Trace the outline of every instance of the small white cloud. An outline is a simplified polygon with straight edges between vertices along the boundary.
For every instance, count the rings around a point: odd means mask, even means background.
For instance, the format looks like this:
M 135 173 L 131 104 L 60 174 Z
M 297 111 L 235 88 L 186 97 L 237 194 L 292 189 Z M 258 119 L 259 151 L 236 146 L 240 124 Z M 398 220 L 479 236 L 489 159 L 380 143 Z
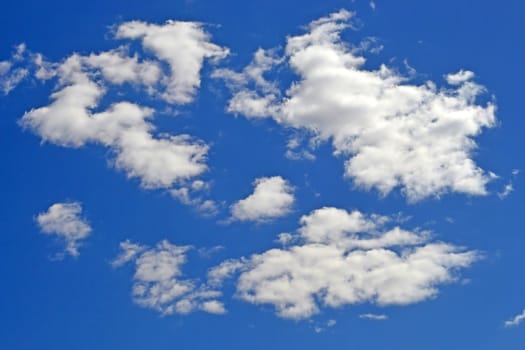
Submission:
M 446 81 L 451 85 L 460 85 L 474 78 L 475 74 L 471 71 L 465 70 L 460 70 L 459 72 L 455 73 L 447 74 L 445 77 Z
M 221 296 L 221 292 L 214 290 L 203 284 L 198 285 L 196 280 L 183 279 L 182 267 L 186 262 L 186 254 L 190 247 L 186 246 L 176 246 L 165 240 L 160 242 L 153 248 L 125 241 L 120 244 L 121 253 L 111 264 L 116 267 L 120 266 L 127 262 L 134 261 L 135 265 L 134 283 L 132 289 L 133 300 L 139 306 L 153 309 L 164 315 L 176 313 L 185 314 L 199 310 L 215 314 L 224 314 L 226 311 L 223 304 L 216 299 Z
M 514 317 L 504 322 L 505 327 L 513 327 L 518 326 L 524 319 L 525 321 L 525 308 L 522 313 L 517 315 Z
M 274 240 L 277 242 L 284 246 L 285 246 L 293 242 L 296 238 L 297 237 L 292 234 L 288 233 L 280 233 L 278 236 L 277 240 Z
M 90 226 L 85 219 L 81 217 L 82 211 L 81 203 L 77 202 L 66 202 L 62 203 L 56 203 L 50 206 L 47 211 L 39 214 L 36 218 L 36 222 L 43 233 L 50 235 L 54 235 L 65 241 L 65 252 L 73 256 L 79 256 L 78 249 L 82 241 L 89 236 L 92 230 Z
M 29 71 L 25 66 L 20 66 L 20 62 L 24 60 L 26 50 L 26 46 L 23 43 L 16 46 L 14 51 L 9 60 L 0 61 L 0 89 L 4 95 L 8 95 L 13 89 L 29 75 Z
M 214 287 L 218 287 L 222 286 L 225 280 L 231 278 L 235 273 L 244 268 L 246 263 L 244 259 L 237 260 L 231 259 L 225 261 L 214 267 L 209 270 L 207 276 L 208 280 L 208 284 Z
M 510 193 L 514 191 L 514 188 L 512 183 L 507 183 L 509 184 L 506 184 L 503 190 L 504 191 L 498 192 L 498 197 L 501 199 L 505 199 Z
M 293 187 L 284 179 L 280 176 L 266 177 L 256 179 L 254 183 L 254 192 L 244 199 L 240 200 L 231 206 L 231 220 L 246 221 L 256 221 L 261 222 L 266 221 L 287 215 L 290 212 L 295 199 Z
M 219 205 L 214 201 L 209 199 L 205 199 L 199 192 L 205 191 L 209 189 L 209 184 L 201 180 L 197 180 L 192 182 L 189 186 L 177 188 L 170 190 L 169 192 L 173 198 L 179 201 L 183 204 L 191 206 L 200 214 L 207 217 L 214 216 L 219 212 Z
M 204 301 L 200 306 L 203 311 L 214 314 L 225 314 L 226 310 L 223 303 L 216 300 L 212 300 L 210 301 Z
M 375 10 L 376 8 L 376 4 L 373 0 L 369 2 L 369 5 L 372 10 Z
M 332 327 L 336 325 L 337 321 L 333 319 L 331 319 L 327 321 L 327 327 Z
M 363 314 L 359 315 L 359 318 L 364 319 L 381 321 L 389 319 L 388 318 L 388 316 L 383 314 L 378 314 L 366 313 L 368 314 Z
M 125 241 L 120 243 L 120 247 L 121 251 L 120 255 L 112 262 L 112 267 L 119 267 L 130 261 L 136 259 L 137 255 L 143 252 L 147 247 L 137 244 L 133 243 L 128 240 Z

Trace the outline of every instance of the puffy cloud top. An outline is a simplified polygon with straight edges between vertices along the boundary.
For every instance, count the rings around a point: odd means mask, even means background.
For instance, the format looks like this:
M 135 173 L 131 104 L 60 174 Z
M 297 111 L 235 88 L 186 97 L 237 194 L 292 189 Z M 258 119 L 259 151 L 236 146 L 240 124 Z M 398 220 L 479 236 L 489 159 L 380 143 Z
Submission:
M 241 74 L 225 69 L 218 71 L 215 75 L 226 79 L 234 92 L 227 109 L 250 118 L 271 117 L 281 124 L 309 132 L 318 141 L 331 140 L 336 153 L 345 156 L 345 176 L 351 178 L 358 187 L 377 190 L 384 196 L 399 186 L 410 202 L 449 192 L 455 192 L 473 195 L 484 195 L 491 175 L 477 166 L 471 157 L 476 145 L 473 138 L 496 123 L 494 104 L 483 105 L 476 103 L 477 98 L 485 89 L 472 80 L 474 73 L 464 70 L 446 77 L 450 87 L 438 89 L 432 80 L 420 85 L 412 83 L 409 78 L 384 65 L 375 70 L 365 69 L 366 58 L 340 38 L 341 32 L 350 26 L 351 13 L 343 10 L 310 23 L 307 34 L 288 36 L 283 57 L 276 57 L 275 51 L 257 52 L 253 61 Z M 282 62 L 286 63 L 298 77 L 285 92 L 279 92 L 280 81 L 272 83 L 263 76 Z
M 64 240 L 66 246 L 64 251 L 73 256 L 79 256 L 78 248 L 82 240 L 88 237 L 92 230 L 86 220 L 81 217 L 82 211 L 81 203 L 77 202 L 66 202 L 62 203 L 56 203 L 50 206 L 46 211 L 41 213 L 36 217 L 36 221 L 43 233 L 50 235 L 54 235 Z
M 289 213 L 294 202 L 293 188 L 286 180 L 279 176 L 259 178 L 254 181 L 255 187 L 253 193 L 247 197 L 240 200 L 231 206 L 231 219 L 242 221 L 265 221 L 283 216 Z

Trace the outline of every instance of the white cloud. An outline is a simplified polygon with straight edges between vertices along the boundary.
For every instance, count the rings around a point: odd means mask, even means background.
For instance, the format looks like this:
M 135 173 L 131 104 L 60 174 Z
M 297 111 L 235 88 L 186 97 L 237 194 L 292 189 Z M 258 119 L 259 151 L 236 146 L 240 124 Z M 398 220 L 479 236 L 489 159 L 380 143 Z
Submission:
M 162 25 L 152 24 L 139 21 L 134 21 L 123 23 L 117 29 L 115 37 L 123 39 L 140 39 L 144 48 L 150 51 L 161 60 L 167 62 L 170 69 L 170 75 L 163 78 L 162 82 L 165 88 L 161 95 L 163 99 L 170 103 L 183 104 L 192 102 L 197 89 L 200 85 L 200 72 L 205 58 L 215 60 L 223 58 L 229 54 L 228 49 L 218 46 L 210 41 L 210 36 L 203 28 L 203 24 L 192 22 L 169 21 Z
M 359 315 L 359 318 L 363 319 L 374 320 L 382 321 L 383 320 L 387 320 L 388 318 L 388 316 L 383 314 L 378 314 L 366 313 L 368 314 L 363 314 Z
M 502 199 L 506 198 L 510 193 L 514 191 L 514 188 L 512 183 L 509 183 L 505 185 L 503 191 L 499 192 L 498 195 L 499 198 Z
M 486 128 L 495 126 L 495 107 L 493 103 L 478 104 L 476 100 L 485 89 L 470 80 L 474 73 L 464 70 L 446 77 L 449 83 L 457 85 L 440 89 L 431 81 L 418 85 L 395 70 L 383 65 L 373 71 L 365 67 L 366 58 L 339 37 L 341 32 L 350 26 L 351 12 L 341 11 L 311 22 L 306 34 L 287 37 L 283 58 L 273 58 L 274 64 L 283 63 L 279 69 L 291 68 L 298 78 L 283 93 L 276 90 L 277 83 L 270 83 L 261 77 L 275 72 L 276 66 L 261 63 L 259 50 L 252 65 L 260 68 L 255 78 L 246 72 L 225 74 L 223 70 L 218 76 L 229 78 L 228 82 L 239 73 L 242 78 L 234 79 L 238 84 L 228 84 L 234 93 L 227 107 L 229 112 L 252 118 L 271 117 L 282 125 L 304 131 L 318 141 L 331 141 L 337 155 L 345 157 L 345 174 L 358 188 L 378 190 L 384 196 L 399 187 L 411 202 L 431 196 L 439 196 L 450 191 L 472 195 L 486 195 L 486 185 L 493 177 L 477 166 L 472 158 L 476 145 L 474 138 Z
M 12 58 L 22 60 L 38 80 L 57 78 L 58 82 L 49 105 L 30 110 L 20 119 L 20 125 L 39 135 L 44 142 L 49 142 L 66 147 L 81 147 L 92 142 L 109 148 L 114 155 L 112 165 L 126 172 L 129 178 L 138 178 L 142 186 L 149 189 L 160 188 L 187 187 L 198 176 L 207 171 L 206 160 L 208 145 L 185 134 L 175 135 L 156 133 L 153 121 L 154 109 L 124 100 L 122 84 L 131 84 L 135 91 L 149 97 L 160 97 L 170 103 L 185 104 L 192 102 L 200 85 L 200 72 L 205 60 L 217 60 L 226 56 L 228 50 L 212 43 L 211 38 L 200 23 L 169 21 L 162 25 L 134 21 L 122 23 L 116 30 L 116 37 L 122 39 L 140 39 L 143 45 L 133 54 L 129 46 L 120 46 L 112 50 L 86 55 L 73 54 L 59 63 L 46 62 L 42 54 L 25 53 L 25 46 Z M 11 84 L 11 62 L 1 62 L 0 67 L 0 84 Z M 210 200 L 201 199 L 195 205 L 200 212 L 213 213 L 217 211 L 217 204 Z M 111 99 L 104 101 L 109 96 L 119 96 Z M 107 108 L 100 103 L 108 104 Z
M 172 197 L 177 200 L 186 205 L 192 206 L 196 211 L 202 215 L 207 216 L 213 216 L 217 214 L 219 210 L 219 205 L 215 201 L 205 198 L 202 192 L 208 190 L 210 186 L 209 184 L 201 180 L 195 180 L 190 185 L 172 189 L 169 191 Z
M 216 299 L 221 296 L 220 292 L 209 288 L 205 285 L 198 285 L 197 281 L 183 278 L 182 266 L 186 263 L 186 254 L 190 247 L 173 245 L 165 240 L 160 242 L 153 248 L 125 241 L 120 244 L 121 254 L 113 261 L 113 266 L 117 267 L 131 261 L 135 263 L 134 283 L 132 289 L 133 300 L 139 306 L 153 309 L 164 315 L 168 315 L 173 313 L 184 314 L 199 310 L 215 314 L 224 314 L 226 311 L 223 304 Z
M 268 304 L 274 306 L 278 315 L 285 318 L 298 319 L 307 318 L 319 312 L 321 306 L 336 308 L 359 303 L 374 303 L 380 305 L 402 305 L 420 302 L 436 296 L 440 285 L 456 281 L 456 270 L 470 266 L 480 255 L 476 252 L 442 242 L 431 242 L 429 232 L 407 231 L 398 227 L 390 228 L 383 227 L 389 222 L 384 216 L 372 215 L 368 216 L 356 211 L 350 213 L 338 208 L 321 208 L 301 218 L 301 227 L 297 230 L 301 240 L 298 244 L 281 249 L 273 249 L 238 260 L 229 260 L 210 271 L 210 277 L 216 277 L 218 286 L 227 278 L 240 271 L 237 283 L 237 295 L 243 300 L 256 304 Z
M 525 308 L 522 313 L 504 322 L 505 327 L 513 327 L 518 326 L 524 319 L 525 321 Z
M 80 147 L 88 143 L 98 143 L 110 148 L 115 154 L 114 163 L 116 167 L 125 171 L 129 177 L 138 177 L 145 188 L 167 188 L 178 182 L 187 180 L 204 172 L 207 168 L 204 163 L 208 149 L 205 144 L 186 135 L 160 135 L 156 138 L 152 133 L 155 127 L 147 120 L 152 118 L 154 110 L 128 102 L 116 102 L 104 111 L 93 112 L 106 92 L 106 88 L 92 79 L 92 73 L 86 66 L 86 61 L 101 63 L 92 57 L 106 57 L 102 55 L 85 57 L 74 54 L 64 61 L 56 70 L 59 79 L 58 90 L 51 95 L 52 103 L 47 106 L 31 110 L 25 113 L 20 122 L 23 127 L 31 130 L 37 134 L 45 141 L 68 147 Z M 108 74 L 116 81 L 124 81 L 121 79 L 138 79 L 144 82 L 148 82 L 147 78 L 128 77 L 113 72 Z M 111 71 L 115 68 L 111 65 L 105 68 Z
M 207 276 L 208 282 L 211 286 L 218 287 L 222 286 L 225 280 L 231 278 L 233 275 L 244 267 L 246 262 L 243 258 L 239 260 L 232 259 L 224 261 L 218 265 L 210 269 Z
M 86 64 L 101 71 L 105 79 L 114 84 L 122 84 L 126 82 L 130 82 L 150 86 L 156 84 L 160 78 L 161 74 L 160 66 L 155 62 L 151 61 L 139 62 L 137 53 L 131 57 L 124 46 L 116 49 L 96 54 L 93 53 L 84 58 Z
M 265 221 L 284 216 L 290 212 L 295 199 L 293 193 L 293 188 L 286 180 L 279 176 L 267 177 L 259 178 L 254 181 L 254 192 L 247 197 L 238 201 L 231 206 L 231 219 L 241 221 Z
M 82 241 L 89 236 L 92 230 L 90 226 L 85 219 L 81 217 L 82 211 L 81 203 L 77 202 L 67 202 L 63 203 L 56 203 L 50 206 L 47 211 L 39 214 L 36 218 L 36 222 L 43 233 L 50 235 L 54 235 L 65 241 L 65 252 L 73 256 L 79 256 L 78 249 Z
M 21 82 L 29 75 L 29 71 L 26 67 L 21 67 L 18 63 L 24 60 L 26 50 L 26 46 L 23 43 L 16 46 L 15 50 L 9 60 L 0 61 L 0 89 L 6 96 Z
M 455 73 L 447 74 L 445 77 L 446 81 L 451 85 L 461 85 L 466 82 L 473 79 L 475 75 L 472 71 L 464 70 L 460 70 L 459 72 Z
M 315 323 L 313 324 L 313 328 L 316 333 L 320 333 L 326 331 L 326 328 L 330 328 L 335 326 L 337 322 L 336 320 L 332 319 L 331 319 L 324 323 Z

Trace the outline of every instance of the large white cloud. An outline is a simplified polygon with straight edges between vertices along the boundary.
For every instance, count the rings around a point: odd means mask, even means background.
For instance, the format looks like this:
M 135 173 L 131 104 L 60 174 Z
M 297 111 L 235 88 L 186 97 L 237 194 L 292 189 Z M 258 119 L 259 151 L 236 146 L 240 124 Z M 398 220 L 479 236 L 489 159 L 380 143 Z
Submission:
M 78 249 L 82 241 L 89 236 L 92 230 L 90 226 L 85 219 L 81 217 L 82 211 L 81 203 L 77 202 L 66 202 L 62 203 L 56 203 L 50 206 L 46 211 L 39 214 L 36 218 L 36 222 L 43 233 L 50 235 L 54 235 L 65 241 L 65 252 L 73 256 L 79 256 Z
M 431 81 L 418 85 L 402 74 L 384 65 L 374 70 L 365 67 L 366 60 L 359 48 L 354 48 L 340 39 L 341 32 L 350 26 L 351 13 L 343 10 L 309 24 L 307 34 L 288 36 L 283 57 L 277 57 L 274 51 L 257 51 L 253 62 L 239 74 L 225 68 L 216 72 L 214 76 L 226 79 L 234 93 L 228 105 L 228 111 L 251 118 L 272 117 L 280 124 L 306 131 L 317 141 L 331 141 L 337 155 L 345 156 L 345 176 L 350 177 L 358 188 L 376 189 L 384 196 L 399 186 L 411 202 L 430 196 L 438 196 L 447 192 L 457 192 L 472 195 L 487 194 L 486 185 L 493 175 L 479 168 L 471 158 L 477 143 L 472 139 L 485 129 L 495 125 L 495 107 L 492 103 L 480 104 L 476 100 L 485 88 L 470 80 L 475 76 L 472 72 L 463 70 L 446 76 L 449 87 L 439 88 Z M 285 92 L 279 93 L 277 86 L 284 83 L 278 81 L 274 84 L 263 78 L 264 74 L 273 73 L 275 66 L 282 62 L 298 76 Z
M 294 202 L 293 188 L 288 181 L 279 176 L 267 177 L 259 178 L 254 181 L 254 192 L 247 197 L 238 201 L 231 206 L 231 220 L 248 221 L 266 221 L 283 216 L 289 213 Z
M 186 255 L 190 247 L 186 246 L 176 246 L 165 240 L 160 242 L 154 247 L 150 247 L 125 241 L 120 244 L 121 253 L 113 262 L 113 267 L 119 267 L 130 261 L 135 262 L 135 270 L 132 294 L 134 302 L 141 307 L 150 308 L 166 315 L 175 313 L 184 314 L 199 310 L 215 314 L 222 314 L 226 312 L 223 303 L 216 299 L 222 295 L 219 291 L 211 289 L 204 285 L 200 285 L 194 280 L 182 278 L 182 267 L 186 261 Z
M 51 94 L 52 101 L 49 105 L 31 110 L 22 117 L 20 124 L 36 133 L 45 141 L 68 147 L 80 147 L 88 143 L 98 143 L 110 148 L 115 155 L 114 163 L 117 168 L 122 169 L 131 177 L 139 178 L 145 188 L 169 188 L 201 174 L 208 169 L 205 163 L 208 145 L 187 135 L 155 135 L 152 120 L 155 110 L 135 103 L 124 101 L 110 102 L 108 109 L 100 110 L 100 102 L 109 89 L 128 82 L 145 93 L 145 97 L 160 94 L 167 100 L 174 103 L 188 103 L 192 101 L 200 82 L 200 71 L 204 58 L 220 58 L 227 54 L 227 50 L 209 42 L 209 37 L 200 24 L 189 22 L 169 22 L 162 26 L 140 22 L 126 22 L 117 29 L 118 38 L 142 38 L 145 48 L 154 52 L 157 57 L 169 63 L 170 73 L 164 76 L 161 62 L 156 60 L 139 60 L 138 54 L 130 55 L 125 47 L 86 56 L 74 54 L 59 64 L 54 65 L 44 62 L 41 55 L 35 55 L 35 64 L 39 69 L 36 75 L 45 80 L 55 76 L 58 80 L 57 90 Z
M 456 269 L 468 267 L 479 257 L 477 252 L 441 242 L 432 242 L 429 233 L 424 231 L 407 231 L 398 227 L 386 228 L 389 218 L 375 215 L 367 216 L 357 211 L 350 213 L 340 209 L 327 207 L 316 210 L 300 219 L 301 225 L 297 233 L 297 244 L 281 249 L 276 248 L 238 260 L 228 260 L 209 271 L 208 277 L 213 285 L 221 285 L 222 281 L 240 271 L 237 283 L 237 295 L 242 299 L 255 304 L 268 304 L 274 306 L 278 316 L 295 319 L 307 318 L 319 312 L 321 306 L 335 308 L 358 303 L 375 303 L 379 305 L 402 305 L 420 302 L 436 296 L 440 285 L 456 281 Z

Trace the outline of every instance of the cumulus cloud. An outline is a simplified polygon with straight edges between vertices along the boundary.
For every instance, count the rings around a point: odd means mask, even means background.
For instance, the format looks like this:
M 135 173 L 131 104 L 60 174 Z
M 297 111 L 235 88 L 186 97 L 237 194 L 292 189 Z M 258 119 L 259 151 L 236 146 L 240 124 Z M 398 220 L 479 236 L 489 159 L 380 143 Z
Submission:
M 196 280 L 187 279 L 183 278 L 182 268 L 187 259 L 186 255 L 190 247 L 186 246 L 176 246 L 166 240 L 159 242 L 154 248 L 126 241 L 120 243 L 121 253 L 113 262 L 113 267 L 118 267 L 133 261 L 135 265 L 135 273 L 133 279 L 132 295 L 135 303 L 141 307 L 153 309 L 164 315 L 176 314 L 186 314 L 199 310 L 215 314 L 222 314 L 226 312 L 224 305 L 217 298 L 221 297 L 221 292 L 212 289 L 203 284 L 198 284 Z
M 159 59 L 167 63 L 170 69 L 170 75 L 163 78 L 162 83 L 166 89 L 160 94 L 162 98 L 170 103 L 183 104 L 192 102 L 197 89 L 200 85 L 200 73 L 204 59 L 218 60 L 228 55 L 228 49 L 218 46 L 210 41 L 210 36 L 203 28 L 202 23 L 173 21 L 171 20 L 162 25 L 152 24 L 139 21 L 134 21 L 123 23 L 117 28 L 116 37 L 123 39 L 136 39 L 141 40 L 143 47 L 151 52 Z
M 85 219 L 81 217 L 82 213 L 82 207 L 80 202 L 65 202 L 63 203 L 56 203 L 50 206 L 46 211 L 41 213 L 36 217 L 36 221 L 39 227 L 44 234 L 53 235 L 57 237 L 65 242 L 65 253 L 75 256 L 79 255 L 78 249 L 82 241 L 89 236 L 92 230 L 90 226 Z
M 238 260 L 229 260 L 209 270 L 209 277 L 219 285 L 227 278 L 238 274 L 236 286 L 238 297 L 250 303 L 272 305 L 279 316 L 292 319 L 304 319 L 320 312 L 321 307 L 339 308 L 348 305 L 363 303 L 372 303 L 380 305 L 404 305 L 420 302 L 437 296 L 440 285 L 455 282 L 457 269 L 469 267 L 479 257 L 479 253 L 446 243 L 432 241 L 429 232 L 416 230 L 409 231 L 396 227 L 387 227 L 390 220 L 384 216 L 364 214 L 358 211 L 348 212 L 339 208 L 324 207 L 300 218 L 301 225 L 297 232 L 299 243 L 285 248 L 273 249 Z
M 293 188 L 288 181 L 279 176 L 267 177 L 259 178 L 254 181 L 254 192 L 247 197 L 238 201 L 231 206 L 231 220 L 246 221 L 266 221 L 284 216 L 290 212 L 295 199 L 293 192 Z
M 266 55 L 257 50 L 253 63 L 240 73 L 222 70 L 215 75 L 226 79 L 233 92 L 227 108 L 229 112 L 252 118 L 271 117 L 284 126 L 301 130 L 318 142 L 331 141 L 336 154 L 345 158 L 345 176 L 352 179 L 355 186 L 365 189 L 376 189 L 384 196 L 399 187 L 411 202 L 431 196 L 439 196 L 449 191 L 472 195 L 487 195 L 486 185 L 492 178 L 491 174 L 478 167 L 472 158 L 476 145 L 474 137 L 496 124 L 494 103 L 479 104 L 477 99 L 486 89 L 471 80 L 475 74 L 465 70 L 445 76 L 449 85 L 439 89 L 432 80 L 421 84 L 413 83 L 410 78 L 383 64 L 376 69 L 365 68 L 366 58 L 357 50 L 340 38 L 341 32 L 351 26 L 352 13 L 342 10 L 309 23 L 306 34 L 288 36 L 282 57 L 276 57 L 272 50 L 271 59 L 261 60 Z M 281 69 L 291 68 L 297 79 L 283 92 L 275 87 L 285 83 L 265 78 L 276 72 L 277 67 Z M 257 74 L 250 74 L 254 66 L 258 68 Z
M 504 322 L 505 327 L 513 327 L 518 326 L 524 319 L 525 321 L 525 308 L 522 313 L 517 315 L 514 317 Z
M 121 38 L 142 38 L 145 48 L 154 52 L 160 59 L 167 60 L 171 68 L 171 73 L 164 77 L 159 61 L 140 60 L 137 54 L 130 56 L 126 47 L 84 56 L 73 54 L 61 63 L 54 65 L 45 62 L 41 56 L 34 56 L 42 79 L 57 77 L 58 81 L 56 91 L 51 94 L 52 101 L 49 105 L 33 109 L 25 113 L 20 122 L 21 126 L 32 131 L 41 137 L 43 141 L 66 147 L 80 147 L 92 142 L 110 148 L 115 157 L 113 162 L 116 168 L 121 169 L 131 178 L 138 178 L 144 188 L 170 188 L 176 184 L 184 183 L 206 171 L 207 167 L 205 163 L 208 146 L 201 141 L 184 134 L 178 135 L 156 134 L 152 121 L 155 110 L 150 108 L 126 101 L 110 102 L 108 109 L 100 110 L 100 100 L 107 95 L 109 88 L 128 83 L 145 88 L 148 95 L 155 94 L 159 83 L 167 86 L 164 95 L 171 103 L 190 103 L 200 83 L 199 73 L 204 59 L 222 57 L 228 51 L 209 42 L 209 37 L 200 24 L 181 22 L 169 22 L 163 26 L 136 22 L 127 22 L 118 27 L 117 36 Z M 202 202 L 203 210 L 213 211 L 213 202 Z

